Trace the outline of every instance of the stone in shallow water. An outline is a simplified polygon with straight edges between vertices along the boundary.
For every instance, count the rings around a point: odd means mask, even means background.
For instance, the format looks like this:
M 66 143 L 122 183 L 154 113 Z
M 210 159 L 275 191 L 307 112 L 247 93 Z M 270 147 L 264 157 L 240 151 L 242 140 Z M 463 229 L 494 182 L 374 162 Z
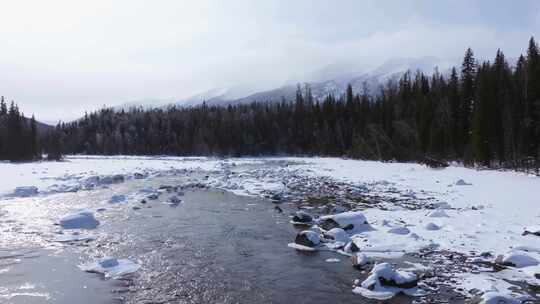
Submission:
M 404 293 L 408 295 L 423 295 L 423 293 L 417 289 L 418 279 L 417 275 L 411 272 L 396 270 L 388 263 L 381 263 L 374 266 L 369 275 L 361 284 L 353 289 L 353 292 L 361 295 L 365 297 L 380 300 L 386 300 L 390 299 L 399 293 Z
M 313 217 L 308 213 L 304 211 L 297 211 L 293 217 L 292 220 L 293 224 L 309 224 L 313 222 Z
M 330 230 L 334 228 L 340 228 L 350 232 L 353 231 L 357 233 L 371 229 L 370 228 L 365 217 L 362 212 L 358 211 L 350 211 L 332 215 L 328 215 L 321 217 L 319 225 L 326 230 Z
M 295 239 L 295 243 L 298 244 L 309 247 L 314 247 L 320 244 L 321 240 L 319 234 L 313 231 L 307 230 L 306 230 L 297 234 L 296 238 Z

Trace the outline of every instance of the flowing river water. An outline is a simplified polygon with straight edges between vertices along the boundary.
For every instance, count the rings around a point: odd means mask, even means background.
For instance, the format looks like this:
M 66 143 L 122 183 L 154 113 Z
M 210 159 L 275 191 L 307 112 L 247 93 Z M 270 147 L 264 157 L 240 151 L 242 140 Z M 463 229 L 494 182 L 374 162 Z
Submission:
M 367 276 L 353 268 L 348 258 L 331 252 L 305 253 L 288 248 L 286 244 L 293 240 L 298 231 L 288 222 L 295 206 L 285 203 L 280 205 L 281 210 L 268 200 L 241 196 L 215 189 L 196 189 L 187 191 L 178 206 L 163 203 L 173 194 L 164 192 L 156 201 L 129 200 L 125 203 L 111 204 L 106 201 L 114 194 L 131 194 L 148 187 L 157 188 L 162 185 L 181 185 L 188 182 L 188 177 L 167 177 L 141 180 L 132 180 L 103 189 L 0 201 L 0 303 L 222 303 L 370 303 L 374 302 L 351 293 L 353 280 Z M 78 208 L 88 208 L 94 211 L 100 224 L 95 230 L 81 231 L 81 236 L 90 236 L 95 239 L 89 242 L 59 243 L 54 241 L 60 229 L 54 223 L 63 215 Z M 141 265 L 137 272 L 124 278 L 106 280 L 100 275 L 81 271 L 77 266 L 104 256 L 127 258 Z M 410 303 L 411 299 L 399 296 L 387 303 Z M 339 262 L 327 262 L 327 258 L 338 258 Z

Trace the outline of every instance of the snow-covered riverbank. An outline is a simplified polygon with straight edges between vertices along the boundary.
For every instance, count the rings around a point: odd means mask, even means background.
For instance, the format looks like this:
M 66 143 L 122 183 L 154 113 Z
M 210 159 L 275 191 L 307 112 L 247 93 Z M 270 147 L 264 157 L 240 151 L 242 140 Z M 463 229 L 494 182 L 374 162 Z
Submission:
M 201 173 L 204 177 L 201 181 L 206 185 L 231 191 L 237 194 L 272 197 L 278 200 L 297 199 L 302 195 L 306 196 L 326 185 L 336 183 L 324 194 L 338 197 L 332 201 L 333 207 L 347 206 L 352 209 L 360 209 L 373 229 L 349 237 L 362 241 L 360 248 L 369 258 L 409 253 L 417 254 L 429 247 L 441 252 L 454 252 L 466 256 L 466 271 L 447 274 L 453 286 L 469 296 L 479 293 L 496 292 L 517 298 L 526 294 L 523 283 L 511 282 L 526 282 L 535 286 L 539 285 L 540 236 L 536 236 L 540 229 L 540 178 L 522 173 L 474 170 L 460 167 L 433 169 L 418 164 L 386 163 L 326 158 L 252 158 L 230 159 L 166 157 L 130 157 L 70 156 L 63 162 L 49 162 L 16 164 L 0 163 L 0 193 L 3 197 L 33 195 L 84 190 L 99 183 L 108 184 L 116 178 L 132 179 L 165 175 L 177 175 L 188 170 Z M 494 272 L 469 265 L 496 265 L 506 264 L 505 270 Z M 353 202 L 355 192 L 364 198 L 376 197 L 374 204 Z M 307 204 L 298 207 L 318 215 L 327 212 Z M 453 262 L 443 259 L 445 264 Z

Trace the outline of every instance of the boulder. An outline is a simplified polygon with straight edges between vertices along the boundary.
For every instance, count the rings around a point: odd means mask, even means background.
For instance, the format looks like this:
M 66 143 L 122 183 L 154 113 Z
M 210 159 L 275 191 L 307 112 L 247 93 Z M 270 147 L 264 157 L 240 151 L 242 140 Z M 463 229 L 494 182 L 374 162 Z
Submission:
M 351 257 L 351 261 L 354 267 L 357 268 L 361 268 L 369 263 L 369 259 L 365 254 L 358 252 Z
M 531 266 L 535 266 L 539 264 L 538 260 L 524 253 L 515 251 L 517 252 L 510 252 L 502 256 L 499 256 L 496 260 L 497 263 L 503 265 L 517 268 L 521 268 Z
M 393 268 L 389 263 L 379 263 L 371 270 L 370 275 L 363 283 L 362 285 L 368 289 L 372 290 L 378 285 L 389 287 L 394 287 L 404 289 L 408 289 L 416 287 L 418 283 L 418 278 L 413 272 L 398 271 Z
M 313 222 L 313 218 L 309 213 L 302 211 L 297 211 L 293 217 L 292 220 L 293 224 L 310 224 Z
M 463 180 L 464 179 L 458 179 L 460 180 L 456 181 L 455 185 L 460 186 L 464 186 L 473 185 L 470 183 L 468 183 Z
M 321 242 L 321 240 L 319 234 L 313 231 L 307 230 L 298 233 L 295 239 L 295 243 L 301 245 L 309 247 L 314 247 L 318 246 Z
M 340 228 L 334 228 L 332 229 L 323 233 L 323 234 L 326 239 L 331 240 L 337 242 L 343 242 L 344 244 L 350 241 L 350 237 L 346 231 Z
M 179 205 L 182 201 L 182 200 L 175 195 L 174 195 L 169 198 L 168 203 L 173 206 Z
M 374 266 L 369 275 L 361 284 L 353 289 L 354 293 L 360 294 L 366 297 L 381 300 L 386 300 L 390 299 L 400 292 L 411 295 L 419 294 L 417 286 L 418 284 L 418 279 L 417 275 L 411 272 L 396 270 L 388 263 L 381 263 Z
M 330 230 L 334 228 L 340 228 L 345 230 L 349 232 L 359 232 L 367 230 L 370 228 L 366 218 L 361 211 L 350 211 L 332 215 L 327 215 L 320 218 L 319 224 L 322 228 L 326 230 Z

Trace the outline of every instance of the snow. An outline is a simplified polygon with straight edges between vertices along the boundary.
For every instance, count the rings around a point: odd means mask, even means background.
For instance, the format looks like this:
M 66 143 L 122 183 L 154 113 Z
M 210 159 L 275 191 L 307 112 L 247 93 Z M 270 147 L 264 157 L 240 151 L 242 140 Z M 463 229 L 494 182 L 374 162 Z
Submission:
M 101 273 L 107 278 L 117 279 L 135 272 L 141 267 L 137 264 L 127 259 L 118 259 L 111 257 L 104 257 L 94 262 L 87 264 L 78 266 L 80 269 L 87 272 Z
M 60 226 L 65 229 L 95 229 L 99 225 L 99 221 L 95 219 L 95 218 L 92 212 L 88 210 L 81 210 L 74 213 L 65 216 L 59 220 Z

